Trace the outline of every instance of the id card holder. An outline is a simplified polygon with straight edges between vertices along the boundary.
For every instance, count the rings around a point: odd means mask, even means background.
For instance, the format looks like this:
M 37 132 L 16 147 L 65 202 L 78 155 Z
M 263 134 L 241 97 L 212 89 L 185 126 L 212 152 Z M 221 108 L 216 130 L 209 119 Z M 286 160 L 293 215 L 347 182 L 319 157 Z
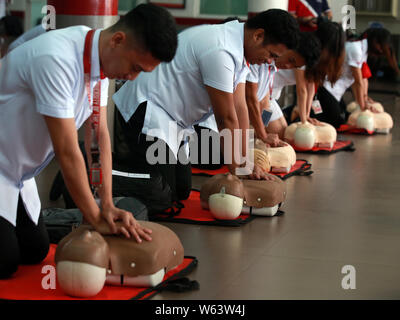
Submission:
M 265 127 L 267 127 L 271 118 L 272 114 L 272 112 L 264 109 L 262 112 L 262 120 L 264 124 Z
M 320 103 L 319 100 L 313 100 L 312 104 L 311 106 L 314 112 L 314 114 L 319 114 L 323 113 L 323 111 Z

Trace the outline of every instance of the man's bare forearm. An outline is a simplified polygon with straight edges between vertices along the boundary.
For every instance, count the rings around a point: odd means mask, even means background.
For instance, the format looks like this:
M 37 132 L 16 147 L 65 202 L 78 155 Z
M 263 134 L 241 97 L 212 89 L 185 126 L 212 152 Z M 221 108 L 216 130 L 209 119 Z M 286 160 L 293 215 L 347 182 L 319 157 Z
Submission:
M 77 150 L 65 150 L 55 154 L 60 165 L 63 175 L 65 183 L 72 198 L 77 206 L 82 212 L 84 217 L 89 223 L 94 224 L 98 223 L 100 219 L 100 210 L 91 192 L 87 177 L 87 173 L 82 153 L 80 151 L 78 147 Z

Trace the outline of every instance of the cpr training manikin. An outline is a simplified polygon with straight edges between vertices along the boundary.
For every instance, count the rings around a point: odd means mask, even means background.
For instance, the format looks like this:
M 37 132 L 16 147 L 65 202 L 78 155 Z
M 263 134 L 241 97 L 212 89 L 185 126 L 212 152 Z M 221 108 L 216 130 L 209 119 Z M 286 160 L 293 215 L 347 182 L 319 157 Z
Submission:
M 57 246 L 55 257 L 58 283 L 65 294 L 76 297 L 92 297 L 99 293 L 103 288 L 105 284 L 121 286 L 137 286 L 142 287 L 155 286 L 163 281 L 165 273 L 182 263 L 184 258 L 184 249 L 177 235 L 170 229 L 162 225 L 146 221 L 140 221 L 141 225 L 152 230 L 152 241 L 135 242 L 136 240 L 116 235 L 109 235 L 105 232 L 101 234 L 88 225 L 82 225 L 63 238 Z
M 284 136 L 284 140 L 294 146 L 295 148 L 303 150 L 310 150 L 314 148 L 326 148 L 331 149 L 333 148 L 337 138 L 337 133 L 335 128 L 331 125 L 327 123 L 322 122 L 321 121 L 322 125 L 314 125 L 308 122 L 304 123 L 296 122 L 289 125 L 285 130 Z
M 213 214 L 215 218 L 223 220 L 229 220 L 236 219 L 242 213 L 248 213 L 256 215 L 273 216 L 277 213 L 280 206 L 284 201 L 286 197 L 286 183 L 274 175 L 270 175 L 271 180 L 257 180 L 241 179 L 229 173 L 216 175 L 209 179 L 203 184 L 200 194 L 201 204 L 203 208 L 209 210 Z
M 252 153 L 254 157 L 254 163 L 258 165 L 263 168 L 265 172 L 280 173 L 288 173 L 296 162 L 296 154 L 293 148 L 288 143 L 284 146 L 280 147 L 267 147 L 265 143 L 261 139 L 256 139 L 254 143 L 254 149 L 252 149 Z
M 370 105 L 374 110 L 376 112 L 372 112 L 369 110 L 361 111 L 359 105 L 354 101 L 347 105 L 346 109 L 350 114 L 347 123 L 350 127 L 360 129 L 364 129 L 370 133 L 381 133 L 388 134 L 393 127 L 393 120 L 390 114 L 384 111 L 382 104 L 378 102 L 371 103 Z

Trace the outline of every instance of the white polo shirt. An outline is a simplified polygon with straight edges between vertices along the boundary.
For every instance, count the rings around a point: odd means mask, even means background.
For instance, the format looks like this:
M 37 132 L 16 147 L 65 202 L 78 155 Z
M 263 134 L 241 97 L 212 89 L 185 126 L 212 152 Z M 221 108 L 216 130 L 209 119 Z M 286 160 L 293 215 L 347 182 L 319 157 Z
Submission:
M 275 81 L 276 73 L 278 70 L 274 63 L 270 64 L 250 65 L 250 72 L 247 77 L 247 82 L 258 83 L 257 97 L 259 101 L 263 100 L 268 93 L 269 95 L 271 85 L 273 85 Z
M 206 119 L 198 123 L 198 125 L 212 130 L 216 132 L 219 132 L 218 125 L 217 127 L 215 116 L 213 112 L 206 118 Z M 236 90 L 237 86 L 241 83 L 246 83 L 246 80 L 250 71 L 249 65 L 245 65 L 244 67 L 237 77 L 235 77 L 234 90 Z
M 54 156 L 52 142 L 43 115 L 59 118 L 74 118 L 77 130 L 92 113 L 89 104 L 84 81 L 83 56 L 85 37 L 90 28 L 83 26 L 75 26 L 46 33 L 16 48 L 5 57 L 3 67 L 0 73 L 0 215 L 15 226 L 18 200 L 20 194 L 24 205 L 33 222 L 37 223 L 41 207 L 36 185 L 34 178 L 44 169 Z M 101 30 L 97 30 L 93 40 L 91 85 L 92 89 L 100 78 L 100 67 L 98 41 Z M 107 106 L 108 80 L 104 79 L 101 86 L 102 91 L 101 104 Z
M 225 92 L 234 93 L 235 84 L 243 76 L 242 72 L 246 65 L 244 55 L 244 23 L 233 21 L 228 23 L 217 25 L 203 25 L 186 29 L 178 35 L 178 48 L 174 59 L 169 63 L 161 63 L 152 73 L 140 73 L 136 80 L 125 83 L 122 87 L 113 97 L 117 107 L 127 122 L 133 115 L 140 103 L 147 101 L 147 108 L 142 132 L 161 139 L 165 141 L 176 156 L 181 142 L 185 135 L 193 131 L 193 125 L 198 123 L 208 118 L 212 112 L 211 102 L 205 87 L 206 85 Z M 169 133 L 169 125 L 171 121 L 177 124 L 177 131 Z
M 273 99 L 277 100 L 280 98 L 282 90 L 287 86 L 294 85 L 296 85 L 296 82 L 295 69 L 279 69 L 275 77 L 272 96 Z M 304 70 L 306 68 L 302 67 L 298 69 Z
M 326 90 L 332 94 L 338 102 L 340 101 L 343 96 L 345 92 L 354 82 L 354 78 L 352 74 L 351 67 L 361 68 L 364 62 L 367 62 L 368 56 L 368 39 L 364 39 L 359 41 L 350 41 L 346 42 L 345 46 L 345 50 L 346 54 L 341 77 L 339 79 L 333 86 L 329 81 L 325 81 L 323 86 L 327 89 Z

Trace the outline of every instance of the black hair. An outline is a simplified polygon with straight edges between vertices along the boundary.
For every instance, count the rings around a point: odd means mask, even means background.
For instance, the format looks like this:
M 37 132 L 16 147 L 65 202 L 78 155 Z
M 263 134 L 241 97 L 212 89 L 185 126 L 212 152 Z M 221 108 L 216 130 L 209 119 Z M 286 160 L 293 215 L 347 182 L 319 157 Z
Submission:
M 343 29 L 343 28 L 339 23 L 326 20 L 318 20 L 318 28 L 314 33 L 320 42 L 321 44 L 321 56 L 317 65 L 314 69 L 314 80 L 321 85 L 325 78 L 333 84 L 339 79 L 342 73 L 343 61 L 344 63 L 346 34 Z
M 387 46 L 392 47 L 391 34 L 387 29 L 383 28 L 369 28 L 363 32 L 360 37 L 362 39 L 368 39 L 368 51 L 373 50 L 374 44 L 379 44 L 383 47 Z
M 300 32 L 299 37 L 299 44 L 296 50 L 305 60 L 306 70 L 312 69 L 317 63 L 320 57 L 321 53 L 321 46 L 320 42 L 313 33 L 307 32 Z
M 0 35 L 16 38 L 23 34 L 23 27 L 21 19 L 19 17 L 7 15 L 0 19 Z
M 346 39 L 346 35 L 344 31 L 342 26 L 338 23 L 325 20 L 319 20 L 318 28 L 315 32 L 315 34 L 320 41 L 322 49 L 328 49 L 329 53 L 336 57 L 340 57 L 344 49 Z
M 269 10 L 259 13 L 246 21 L 246 27 L 253 29 L 264 29 L 265 34 L 264 41 L 264 45 L 269 43 L 274 44 L 282 43 L 289 49 L 295 49 L 298 44 L 299 31 L 299 27 L 297 22 L 295 18 L 286 11 L 279 9 L 269 9 Z
M 117 31 L 123 29 L 132 33 L 136 41 L 138 41 L 143 48 L 149 50 L 153 57 L 161 61 L 168 62 L 174 58 L 176 52 L 178 40 L 177 35 L 177 30 L 175 21 L 171 14 L 164 8 L 151 4 L 140 4 L 125 15 L 113 26 L 111 28 L 112 31 Z

